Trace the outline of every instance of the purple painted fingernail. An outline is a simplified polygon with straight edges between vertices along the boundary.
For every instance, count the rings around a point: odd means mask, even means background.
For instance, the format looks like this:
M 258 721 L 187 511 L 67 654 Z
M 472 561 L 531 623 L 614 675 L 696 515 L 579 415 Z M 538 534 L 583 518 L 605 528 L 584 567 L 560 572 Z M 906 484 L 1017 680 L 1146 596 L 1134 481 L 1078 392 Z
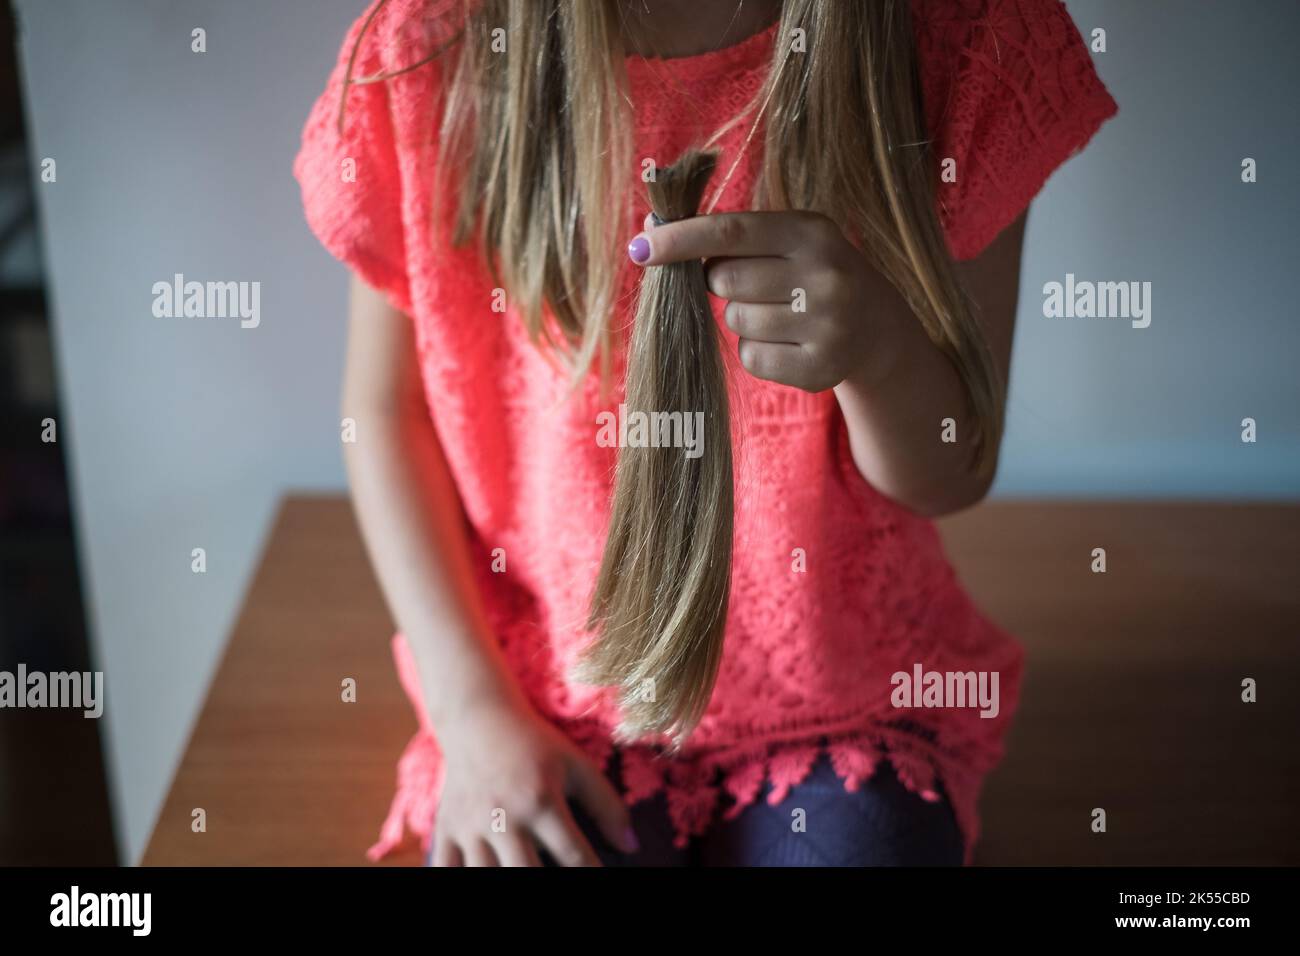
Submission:
M 644 264 L 648 259 L 650 255 L 650 245 L 647 239 L 643 236 L 637 236 L 628 244 L 628 254 L 633 261 L 638 264 Z
M 629 853 L 635 853 L 639 851 L 640 845 L 633 828 L 629 826 L 625 831 L 623 841 L 624 849 Z

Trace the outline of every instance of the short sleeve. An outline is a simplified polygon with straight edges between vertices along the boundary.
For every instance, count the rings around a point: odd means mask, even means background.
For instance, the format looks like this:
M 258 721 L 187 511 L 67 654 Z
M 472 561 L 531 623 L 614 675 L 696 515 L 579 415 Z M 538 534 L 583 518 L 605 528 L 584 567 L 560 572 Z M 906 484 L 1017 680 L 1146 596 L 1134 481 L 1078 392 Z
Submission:
M 349 86 L 345 104 L 342 98 L 347 65 L 366 21 L 380 0 L 376 0 L 348 32 L 323 92 L 311 109 L 292 170 L 300 186 L 307 224 L 327 250 L 373 287 L 385 294 L 395 307 L 408 314 L 412 311 L 403 222 L 403 193 L 389 81 Z M 376 17 L 362 39 L 352 70 L 353 80 L 383 72 L 379 50 L 383 46 L 382 17 Z M 343 110 L 343 128 L 338 127 L 341 106 Z
M 922 89 L 935 162 L 939 165 L 938 210 L 952 256 L 960 260 L 975 258 L 1026 209 L 1056 168 L 1084 147 L 1117 106 L 1098 76 L 1087 46 L 1060 0 L 916 0 L 914 7 Z

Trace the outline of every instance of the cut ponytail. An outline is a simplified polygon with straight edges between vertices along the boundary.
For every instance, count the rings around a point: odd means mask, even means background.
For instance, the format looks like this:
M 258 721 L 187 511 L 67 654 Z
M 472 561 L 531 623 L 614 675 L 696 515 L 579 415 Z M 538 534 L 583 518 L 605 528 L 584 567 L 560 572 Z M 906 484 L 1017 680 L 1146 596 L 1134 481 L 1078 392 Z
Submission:
M 730 585 L 733 526 L 732 454 L 726 381 L 718 331 L 710 306 L 702 261 L 691 260 L 644 269 L 629 352 L 623 417 L 639 416 L 656 434 L 620 450 L 615 477 L 611 521 L 587 626 L 599 633 L 572 676 L 584 683 L 616 687 L 622 718 L 619 735 L 628 740 L 658 731 L 680 743 L 700 719 L 709 701 L 721 656 Z M 672 167 L 657 169 L 648 190 L 654 215 L 666 222 L 695 216 L 716 160 L 714 153 L 688 151 Z M 680 440 L 698 422 L 699 455 L 693 458 Z

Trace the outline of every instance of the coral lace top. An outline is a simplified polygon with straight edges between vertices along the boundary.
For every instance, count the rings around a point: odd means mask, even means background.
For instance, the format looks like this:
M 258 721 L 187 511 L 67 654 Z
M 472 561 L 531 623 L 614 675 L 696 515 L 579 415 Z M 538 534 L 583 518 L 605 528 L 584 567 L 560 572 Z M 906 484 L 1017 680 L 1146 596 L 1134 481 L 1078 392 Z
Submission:
M 630 804 L 663 790 L 681 844 L 705 829 L 717 813 L 736 813 L 763 793 L 778 803 L 824 750 L 847 789 L 857 788 L 886 760 L 904 784 L 927 800 L 949 800 L 970 852 L 978 832 L 977 799 L 982 779 L 1000 758 L 1020 683 L 1022 651 L 1014 640 L 978 613 L 954 577 L 934 527 L 876 492 L 852 465 L 844 422 L 832 393 L 811 394 L 755 379 L 736 367 L 731 378 L 737 495 L 732 595 L 718 680 L 706 715 L 675 759 L 650 740 L 623 750 L 621 788 Z M 435 119 L 442 78 L 437 64 L 350 90 L 343 133 L 336 126 L 344 68 L 363 21 L 357 21 L 309 118 L 295 167 L 310 227 L 327 249 L 412 318 L 429 409 L 463 503 L 487 612 L 514 673 L 536 706 L 603 765 L 611 755 L 615 714 L 609 690 L 568 684 L 562 676 L 589 639 L 582 627 L 604 540 L 616 450 L 596 444 L 597 413 L 618 408 L 618 390 L 602 401 L 595 381 L 566 401 L 564 376 L 531 345 L 516 314 L 493 312 L 492 283 L 474 248 L 454 248 L 431 214 L 431 171 L 439 160 Z M 974 258 L 1025 209 L 1052 171 L 1079 149 L 1116 109 L 1074 24 L 1058 0 L 913 0 L 914 20 L 934 162 L 954 158 L 956 181 L 939 186 L 939 212 L 953 257 Z M 730 47 L 682 59 L 626 58 L 635 120 L 635 155 L 668 164 L 750 101 L 772 61 L 775 25 Z M 396 797 L 371 854 L 376 859 L 403 841 L 407 828 L 428 845 L 441 780 L 439 746 L 425 716 L 413 661 L 400 633 L 392 641 L 399 673 L 420 723 L 398 765 Z M 412 64 L 448 29 L 445 1 L 391 0 L 368 30 L 353 75 L 366 76 Z M 1001 700 L 996 718 L 981 717 L 978 708 L 893 706 L 891 675 L 919 665 L 927 672 L 998 672 Z M 748 209 L 762 148 L 752 141 L 715 211 Z M 638 233 L 648 208 L 637 177 L 629 176 L 626 236 Z M 749 129 L 741 122 L 722 139 L 720 169 L 729 168 Z M 714 300 L 724 350 L 737 348 Z M 625 291 L 634 291 L 634 270 L 628 266 Z

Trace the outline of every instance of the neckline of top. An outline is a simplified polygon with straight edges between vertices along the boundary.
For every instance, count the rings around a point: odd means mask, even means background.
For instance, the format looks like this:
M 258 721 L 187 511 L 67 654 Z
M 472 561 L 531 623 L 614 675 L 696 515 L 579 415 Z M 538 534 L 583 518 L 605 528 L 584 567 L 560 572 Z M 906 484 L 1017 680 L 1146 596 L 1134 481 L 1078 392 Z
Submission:
M 710 73 L 719 68 L 746 69 L 765 61 L 780 21 L 779 16 L 771 24 L 737 42 L 717 49 L 689 55 L 667 57 L 634 53 L 626 54 L 625 59 L 630 74 L 635 75 L 679 74 L 683 72 L 700 72 L 702 67 Z

